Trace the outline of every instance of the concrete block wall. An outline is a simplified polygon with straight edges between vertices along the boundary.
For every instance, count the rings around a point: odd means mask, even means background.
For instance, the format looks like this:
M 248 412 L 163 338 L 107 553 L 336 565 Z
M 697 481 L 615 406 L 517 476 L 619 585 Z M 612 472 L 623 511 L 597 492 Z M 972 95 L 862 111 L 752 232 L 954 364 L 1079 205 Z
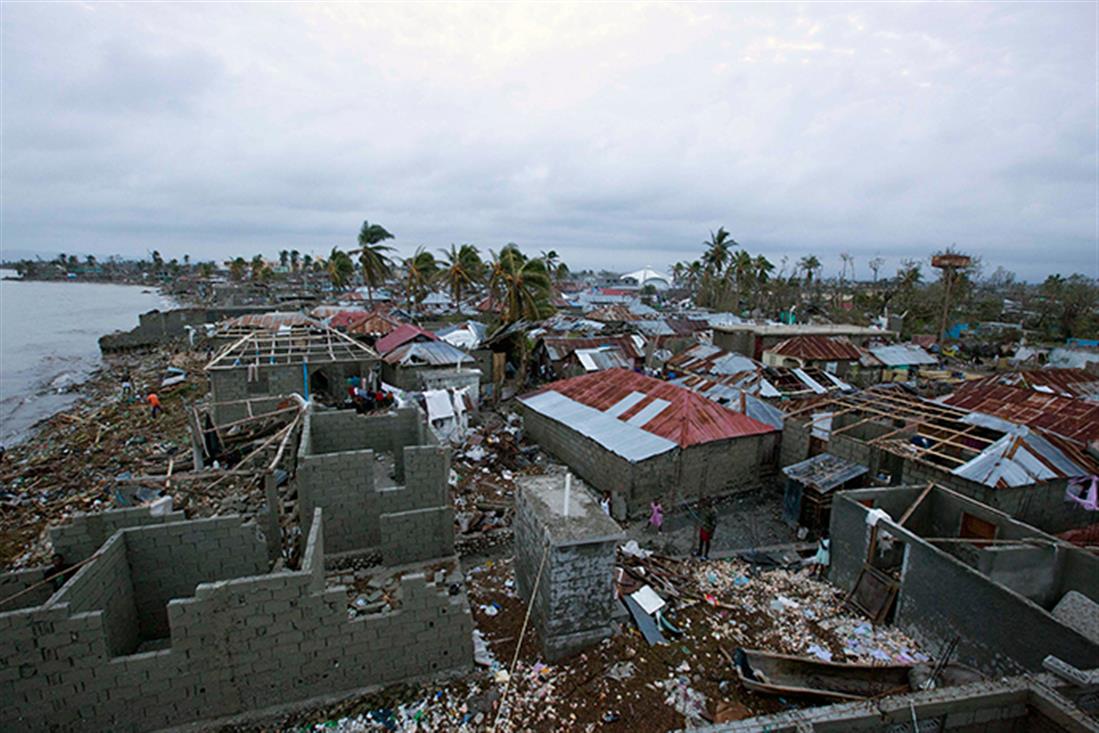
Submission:
M 1099 520 L 1097 513 L 1088 511 L 1077 504 L 1065 499 L 1068 480 L 1062 479 L 1016 487 L 994 488 L 955 475 L 946 470 L 924 462 L 909 459 L 903 462 L 903 483 L 910 484 L 933 482 L 1004 512 L 1019 520 L 1051 534 L 1056 534 L 1070 529 L 1088 526 Z
M 408 574 L 401 580 L 399 608 L 393 612 L 348 620 L 345 588 L 323 589 L 323 520 L 318 516 L 313 522 L 302 570 L 230 579 L 199 585 L 193 598 L 173 599 L 167 607 L 172 639 L 169 649 L 117 656 L 108 647 L 104 618 L 111 599 L 80 597 L 90 583 L 71 582 L 66 591 L 74 594 L 68 601 L 58 596 L 48 605 L 0 614 L 0 728 L 11 730 L 85 730 L 145 731 L 308 699 L 315 697 L 472 667 L 472 623 L 465 595 L 449 596 L 445 587 L 431 585 L 422 574 Z M 110 541 L 116 544 L 82 571 L 92 577 L 115 570 L 94 568 L 103 560 L 113 565 L 124 559 L 125 530 Z M 154 534 L 165 531 L 169 525 L 147 529 Z
M 175 511 L 160 515 L 152 515 L 148 507 L 125 508 L 90 514 L 75 514 L 67 524 L 49 529 L 49 535 L 54 552 L 62 555 L 66 563 L 75 564 L 88 558 L 118 530 L 124 528 L 157 525 L 184 520 L 183 512 Z
M 547 527 L 544 512 L 525 485 L 516 495 L 516 513 L 513 521 L 516 583 L 519 596 L 529 601 L 533 595 L 531 619 L 541 638 L 544 653 L 550 661 L 566 657 L 612 634 L 612 615 L 615 598 L 613 582 L 616 545 L 622 534 L 593 536 L 587 541 L 576 539 L 565 541 L 554 537 Z M 577 481 L 573 490 L 580 492 L 585 491 Z
M 269 569 L 265 541 L 253 523 L 242 524 L 239 518 L 230 516 L 175 523 L 150 531 L 144 528 L 126 532 L 125 536 L 141 638 L 145 640 L 168 637 L 169 632 L 167 605 L 171 599 L 192 596 L 200 583 L 264 573 Z
M 260 362 L 257 378 L 250 382 L 248 378 L 248 367 L 244 364 L 230 368 L 216 368 L 208 371 L 214 407 L 214 420 L 218 425 L 247 417 L 246 407 L 241 404 L 216 404 L 261 397 L 295 394 L 305 396 L 307 391 L 305 371 L 302 364 L 264 364 Z M 359 361 L 311 362 L 307 367 L 309 377 L 320 371 L 329 379 L 329 392 L 336 396 L 346 394 L 345 380 L 352 376 L 363 376 L 369 373 L 374 362 L 370 358 Z
M 1049 675 L 1037 678 L 1020 677 L 889 696 L 873 701 L 837 704 L 756 717 L 694 729 L 702 733 L 841 733 L 847 731 L 891 733 L 914 732 L 912 718 L 917 717 L 919 730 L 949 731 L 953 733 L 1029 733 L 1033 732 L 1092 733 L 1099 730 L 1099 725 L 1054 689 L 1056 683 Z
M 782 433 L 780 453 L 780 467 L 784 468 L 802 461 L 809 457 L 811 431 L 809 426 L 803 423 L 797 417 L 785 419 Z
M 97 559 L 82 567 L 52 600 L 51 605 L 66 604 L 71 614 L 92 614 L 98 617 L 102 631 L 105 650 L 113 656 L 125 655 L 134 651 L 140 642 L 139 623 L 125 539 L 121 534 L 116 534 L 103 545 Z
M 1047 610 L 1009 588 L 1003 587 L 957 559 L 933 547 L 908 530 L 890 525 L 887 531 L 906 545 L 895 622 L 931 650 L 942 649 L 956 636 L 961 638 L 956 659 L 994 674 L 1013 674 L 1041 669 L 1042 658 L 1051 653 L 1081 668 L 1091 667 L 1099 656 L 1099 646 L 1055 619 Z M 848 591 L 854 584 L 868 550 L 870 529 L 865 520 L 867 509 L 856 500 L 874 495 L 876 505 L 884 498 L 898 503 L 897 488 L 883 491 L 843 492 L 834 500 L 830 530 L 833 544 L 833 564 L 829 574 L 831 582 Z M 904 507 L 884 507 L 895 516 Z M 911 495 L 920 489 L 903 489 Z
M 419 409 L 400 409 L 382 416 L 361 416 L 349 411 L 309 413 L 306 419 L 295 480 L 305 526 L 315 509 L 322 508 L 330 518 L 326 525 L 327 550 L 335 554 L 379 548 L 386 564 L 414 562 L 454 554 L 453 517 L 448 491 L 449 451 L 437 445 L 430 431 L 424 429 Z M 375 484 L 375 454 L 371 447 L 397 449 L 395 465 L 401 485 L 380 487 Z
M 308 533 L 314 509 L 324 509 L 329 520 L 326 534 L 330 553 L 342 553 L 378 544 L 376 493 L 374 486 L 375 454 L 369 449 L 316 455 L 299 454 L 295 482 L 303 531 Z
M 670 451 L 642 461 L 630 462 L 561 423 L 524 408 L 524 430 L 542 446 L 598 490 L 612 493 L 615 518 L 622 519 L 647 515 L 651 500 L 663 496 L 665 507 L 684 499 L 689 501 L 705 496 L 716 496 L 759 485 L 761 477 L 772 470 L 771 464 L 777 433 L 731 439 Z
M 54 593 L 55 589 L 51 583 L 39 584 L 51 573 L 50 568 L 46 566 L 14 571 L 0 574 L 0 600 L 0 612 L 41 605 Z M 22 594 L 16 599 L 16 594 Z

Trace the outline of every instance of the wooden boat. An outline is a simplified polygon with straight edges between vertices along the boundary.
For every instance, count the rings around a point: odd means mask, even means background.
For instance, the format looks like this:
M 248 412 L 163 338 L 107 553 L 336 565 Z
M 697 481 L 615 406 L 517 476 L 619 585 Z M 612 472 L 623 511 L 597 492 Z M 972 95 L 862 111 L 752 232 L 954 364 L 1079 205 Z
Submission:
M 900 664 L 874 665 L 826 662 L 811 658 L 773 653 L 749 649 L 737 649 L 734 659 L 739 678 L 747 689 L 768 694 L 813 697 L 844 701 L 857 701 L 884 694 L 903 692 L 910 690 L 909 675 L 914 665 Z

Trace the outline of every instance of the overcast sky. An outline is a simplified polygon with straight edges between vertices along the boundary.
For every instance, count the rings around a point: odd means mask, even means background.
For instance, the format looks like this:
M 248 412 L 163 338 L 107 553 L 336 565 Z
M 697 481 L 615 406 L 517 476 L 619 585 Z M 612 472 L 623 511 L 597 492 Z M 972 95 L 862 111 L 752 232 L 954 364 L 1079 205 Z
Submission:
M 136 254 L 158 249 L 167 257 L 218 258 L 291 248 L 325 254 L 334 244 L 350 249 L 364 217 L 394 231 L 401 254 L 468 241 L 492 250 L 511 240 L 530 250 L 557 249 L 571 266 L 621 270 L 697 257 L 708 231 L 724 224 L 741 244 L 776 261 L 815 253 L 833 273 L 846 249 L 862 276 L 875 254 L 895 263 L 952 244 L 1032 280 L 1053 272 L 1099 275 L 1097 152 L 1097 20 L 1095 3 L 987 3 L 965 4 L 387 5 L 86 3 L 2 5 L 3 244 L 6 249 Z

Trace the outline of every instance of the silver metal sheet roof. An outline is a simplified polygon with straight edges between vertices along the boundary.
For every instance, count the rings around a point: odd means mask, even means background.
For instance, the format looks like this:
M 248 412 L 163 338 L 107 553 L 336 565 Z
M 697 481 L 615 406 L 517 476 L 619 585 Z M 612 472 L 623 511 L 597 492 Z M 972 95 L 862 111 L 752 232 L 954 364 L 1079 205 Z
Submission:
M 843 484 L 868 472 L 868 467 L 848 461 L 828 453 L 822 453 L 799 463 L 784 468 L 783 472 L 787 477 L 825 493 Z
M 452 365 L 474 361 L 471 356 L 454 346 L 444 341 L 411 342 L 399 347 L 385 355 L 384 360 L 389 363 L 404 366 L 426 365 L 439 366 Z
M 549 391 L 519 399 L 528 409 L 561 423 L 589 438 L 608 450 L 632 462 L 636 462 L 671 451 L 677 447 L 676 443 L 619 420 L 609 414 L 587 406 L 557 392 Z
M 937 365 L 938 361 L 921 347 L 914 344 L 896 344 L 870 347 L 869 352 L 887 367 L 928 365 Z

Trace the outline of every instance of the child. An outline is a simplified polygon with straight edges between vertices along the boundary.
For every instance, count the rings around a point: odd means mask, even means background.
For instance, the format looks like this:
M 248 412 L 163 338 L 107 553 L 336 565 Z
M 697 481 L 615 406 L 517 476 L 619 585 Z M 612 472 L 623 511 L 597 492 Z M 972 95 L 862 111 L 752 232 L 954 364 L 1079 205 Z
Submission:
M 651 512 L 649 522 L 649 526 L 659 533 L 662 533 L 663 515 L 663 509 L 660 496 L 658 497 L 650 504 Z
M 706 507 L 699 530 L 699 543 L 698 556 L 704 560 L 708 560 L 711 547 L 711 541 L 716 530 L 717 520 L 717 514 L 709 501 L 705 501 L 704 506 Z

